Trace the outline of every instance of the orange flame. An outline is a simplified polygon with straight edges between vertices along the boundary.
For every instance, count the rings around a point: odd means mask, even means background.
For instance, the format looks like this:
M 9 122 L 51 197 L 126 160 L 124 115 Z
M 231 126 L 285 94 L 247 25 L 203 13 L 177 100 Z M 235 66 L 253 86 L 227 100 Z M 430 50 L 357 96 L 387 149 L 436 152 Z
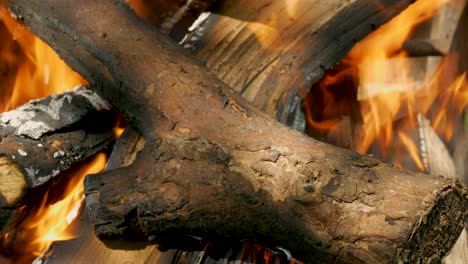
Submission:
M 0 112 L 10 110 L 30 100 L 48 96 L 52 94 L 62 93 L 78 85 L 83 85 L 87 82 L 78 74 L 66 65 L 48 45 L 35 36 L 22 25 L 12 18 L 6 8 L 1 5 L 5 2 L 0 0 L 0 35 L 2 39 L 0 43 Z M 64 198 L 53 204 L 47 204 L 49 192 L 44 197 L 38 210 L 32 215 L 28 215 L 25 220 L 14 232 L 4 233 L 2 239 L 20 239 L 25 235 L 27 243 L 22 253 L 29 252 L 38 257 L 50 246 L 53 241 L 70 239 L 76 236 L 66 229 L 77 215 L 83 198 L 83 180 L 85 175 L 101 171 L 104 167 L 106 160 L 105 154 L 98 154 L 91 163 L 87 164 L 76 171 L 64 189 Z M 18 210 L 24 213 L 25 206 Z
M 405 122 L 413 127 L 417 126 L 417 113 L 427 115 L 434 130 L 446 140 L 450 140 L 454 132 L 454 123 L 467 106 L 468 102 L 468 86 L 466 74 L 461 74 L 449 85 L 443 75 L 451 68 L 457 67 L 458 62 L 450 58 L 452 55 L 447 55 L 434 73 L 428 73 L 422 77 L 417 77 L 414 67 L 405 52 L 400 49 L 417 25 L 435 15 L 440 8 L 450 0 L 418 0 L 399 15 L 357 44 L 341 63 L 350 67 L 325 77 L 320 84 L 320 89 L 327 91 L 331 87 L 341 81 L 343 77 L 352 75 L 354 80 L 358 80 L 356 97 L 360 106 L 360 123 L 356 129 L 359 138 L 358 142 L 354 142 L 353 149 L 362 154 L 367 153 L 373 145 L 377 145 L 384 156 L 388 156 L 387 151 L 393 150 L 395 140 L 400 141 L 418 169 L 424 170 L 424 166 L 421 160 L 418 146 L 407 131 L 395 126 L 395 122 L 405 116 Z M 316 120 L 306 108 L 309 126 L 319 130 L 330 130 L 340 117 L 332 114 L 337 111 L 336 105 L 334 110 L 330 110 L 337 102 L 336 96 L 324 94 L 328 97 L 321 96 L 327 106 L 320 115 L 325 118 Z M 306 101 L 306 107 L 312 103 Z M 331 114 L 335 119 L 326 116 Z
M 23 230 L 28 233 L 29 243 L 26 249 L 36 256 L 40 256 L 55 241 L 68 240 L 78 237 L 67 229 L 78 214 L 84 195 L 84 177 L 89 174 L 99 173 L 105 166 L 107 158 L 105 154 L 100 153 L 95 156 L 92 162 L 84 165 L 73 175 L 63 191 L 65 197 L 56 203 L 51 205 L 47 205 L 47 193 L 42 201 L 41 206 L 37 212 L 29 218 L 24 224 Z
M 367 152 L 370 146 L 375 140 L 379 140 L 380 144 L 384 146 L 391 144 L 394 130 L 392 124 L 400 110 L 405 107 L 411 113 L 416 107 L 416 97 L 423 84 L 418 82 L 412 77 L 411 70 L 408 60 L 402 59 L 408 56 L 403 52 L 395 53 L 403 44 L 415 26 L 433 16 L 440 7 L 449 0 L 423 0 L 415 3 L 394 19 L 369 36 L 363 41 L 357 44 L 349 54 L 350 60 L 356 63 L 359 73 L 359 87 L 358 100 L 364 101 L 367 105 L 361 109 L 364 135 L 362 141 L 357 147 L 357 151 L 363 153 Z
M 22 25 L 12 18 L 6 8 L 0 6 L 0 35 L 2 38 L 2 43 L 0 43 L 0 60 L 3 66 L 0 66 L 0 73 L 15 76 L 13 80 L 7 81 L 0 79 L 1 96 L 3 103 L 0 101 L 0 112 L 11 110 L 17 106 L 31 100 L 57 93 L 62 93 L 80 84 L 86 84 L 86 82 L 82 77 L 67 66 L 48 45 L 34 35 Z M 4 66 L 6 72 L 1 72 Z

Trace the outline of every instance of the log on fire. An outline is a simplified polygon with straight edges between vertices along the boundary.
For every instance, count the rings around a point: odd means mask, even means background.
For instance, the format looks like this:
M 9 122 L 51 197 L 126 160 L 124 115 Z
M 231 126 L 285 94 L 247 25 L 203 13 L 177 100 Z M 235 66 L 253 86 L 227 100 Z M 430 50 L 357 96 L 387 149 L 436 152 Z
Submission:
M 247 0 L 225 1 L 215 7 L 214 13 L 202 25 L 185 40 L 185 46 L 193 48 L 195 56 L 201 60 L 209 70 L 231 87 L 261 109 L 289 126 L 304 130 L 305 124 L 297 124 L 301 118 L 301 100 L 308 92 L 314 83 L 321 79 L 325 70 L 336 64 L 359 40 L 406 8 L 412 1 L 378 1 L 360 0 L 346 1 L 340 0 L 316 1 L 304 0 L 295 1 Z
M 123 3 L 114 0 L 69 2 L 55 0 L 35 1 L 18 0 L 8 3 L 12 12 L 34 32 L 54 47 L 67 63 L 95 85 L 97 91 L 125 114 L 143 134 L 146 140 L 145 147 L 133 164 L 127 167 L 88 177 L 86 181 L 86 203 L 98 237 L 105 239 L 128 237 L 161 241 L 176 234 L 254 240 L 274 247 L 279 246 L 291 250 L 294 255 L 307 261 L 324 262 L 372 262 L 377 263 L 440 260 L 449 250 L 462 230 L 467 217 L 468 200 L 466 190 L 458 181 L 403 171 L 371 158 L 315 141 L 282 125 L 258 111 L 162 35 L 141 22 Z
M 92 91 L 82 86 L 72 91 L 38 100 L 34 100 L 11 111 L 0 114 L 0 228 L 4 226 L 10 215 L 29 189 L 39 186 L 75 164 L 85 159 L 108 146 L 114 140 L 112 121 L 103 122 L 101 121 L 114 119 L 115 113 L 110 110 L 110 106 Z M 95 123 L 101 120 L 99 126 Z

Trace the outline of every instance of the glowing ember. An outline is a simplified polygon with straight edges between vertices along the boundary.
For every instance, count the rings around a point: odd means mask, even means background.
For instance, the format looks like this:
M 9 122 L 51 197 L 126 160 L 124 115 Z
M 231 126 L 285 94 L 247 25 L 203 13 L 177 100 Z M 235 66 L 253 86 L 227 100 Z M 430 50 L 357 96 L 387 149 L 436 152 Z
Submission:
M 358 90 L 354 96 L 360 108 L 360 122 L 354 130 L 358 137 L 352 148 L 362 154 L 368 153 L 372 146 L 377 146 L 383 157 L 396 156 L 395 142 L 398 141 L 401 146 L 412 159 L 417 168 L 424 171 L 424 165 L 419 152 L 418 142 L 414 142 L 407 127 L 417 128 L 417 114 L 422 114 L 431 120 L 431 125 L 438 134 L 446 140 L 450 140 L 454 132 L 454 123 L 460 117 L 468 103 L 468 85 L 466 75 L 461 73 L 449 86 L 443 75 L 451 68 L 457 67 L 458 63 L 450 54 L 444 58 L 435 72 L 429 72 L 424 76 L 416 76 L 414 68 L 411 64 L 407 54 L 401 48 L 417 25 L 435 15 L 442 5 L 447 4 L 450 0 L 420 0 L 413 4 L 399 15 L 358 43 L 342 61 L 342 69 L 326 76 L 320 83 L 321 100 L 323 105 L 319 118 L 314 117 L 312 112 L 313 106 L 311 102 L 305 102 L 309 125 L 318 131 L 328 131 L 341 120 L 340 113 L 345 112 L 340 108 L 347 107 L 350 103 L 342 100 L 330 91 L 346 78 L 352 79 Z M 398 164 L 398 160 L 392 160 Z

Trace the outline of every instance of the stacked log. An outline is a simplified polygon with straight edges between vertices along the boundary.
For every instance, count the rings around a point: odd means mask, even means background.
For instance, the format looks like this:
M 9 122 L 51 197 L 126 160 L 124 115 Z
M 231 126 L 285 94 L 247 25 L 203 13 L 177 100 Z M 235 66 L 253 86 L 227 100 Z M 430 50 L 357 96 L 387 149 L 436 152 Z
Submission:
M 369 262 L 406 262 L 438 260 L 450 249 L 463 228 L 468 204 L 465 189 L 455 180 L 438 177 L 424 177 L 399 170 L 373 159 L 315 141 L 285 127 L 261 113 L 230 90 L 195 61 L 188 57 L 163 36 L 142 24 L 127 8 L 113 1 L 86 1 L 78 5 L 50 0 L 46 1 L 15 1 L 10 3 L 10 9 L 36 33 L 52 45 L 70 65 L 96 86 L 96 90 L 124 113 L 143 134 L 147 142 L 144 149 L 131 166 L 89 177 L 86 182 L 87 206 L 98 237 L 110 239 L 129 237 L 162 241 L 176 234 L 252 239 L 269 245 L 286 247 L 306 261 Z M 450 224 L 442 219 L 454 219 Z M 434 242 L 442 246 L 434 248 Z M 52 5 L 56 11 L 50 12 Z
M 114 139 L 113 129 L 115 120 L 115 112 L 111 110 L 109 104 L 103 100 L 88 88 L 78 87 L 72 91 L 38 100 L 34 100 L 11 111 L 0 114 L 0 229 L 4 226 L 15 209 L 29 190 L 38 187 L 72 166 L 84 160 L 110 145 Z

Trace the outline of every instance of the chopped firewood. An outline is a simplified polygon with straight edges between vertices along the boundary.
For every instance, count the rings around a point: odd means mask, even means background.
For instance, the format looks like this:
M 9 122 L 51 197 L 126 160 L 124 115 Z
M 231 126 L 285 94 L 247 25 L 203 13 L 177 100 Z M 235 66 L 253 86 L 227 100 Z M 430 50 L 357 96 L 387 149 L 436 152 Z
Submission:
M 452 178 L 456 178 L 455 166 L 454 162 L 446 146 L 437 134 L 432 128 L 429 120 L 426 119 L 422 114 L 418 114 L 418 131 L 420 139 L 419 149 L 421 150 L 422 160 L 426 169 L 430 174 L 437 175 L 441 175 L 445 177 Z
M 208 17 L 207 21 L 192 36 L 191 46 L 195 49 L 195 55 L 219 78 L 258 107 L 290 126 L 297 120 L 296 114 L 300 114 L 296 109 L 293 103 L 296 97 L 303 98 L 315 82 L 321 78 L 325 70 L 331 67 L 351 49 L 355 43 L 396 15 L 409 5 L 411 1 L 388 1 L 376 3 L 368 0 L 345 1 L 341 0 L 323 1 L 319 0 L 307 1 L 259 1 L 241 0 L 223 5 Z
M 110 109 L 109 105 L 88 88 L 81 87 L 60 95 L 54 95 L 43 99 L 32 101 L 11 111 L 0 114 L 0 213 L 0 227 L 2 227 L 13 209 L 17 206 L 21 199 L 29 189 L 39 186 L 73 165 L 96 153 L 109 145 L 113 140 L 113 122 L 101 122 L 115 115 Z M 98 128 L 94 122 L 100 122 Z
M 467 4 L 467 0 L 452 0 L 446 2 L 440 9 L 437 15 L 431 19 L 431 29 L 428 38 L 430 39 L 437 40 L 438 47 L 442 50 L 453 50 L 451 47 L 456 40 L 455 33 L 459 27 L 459 25 L 464 8 Z M 428 59 L 427 68 L 429 74 L 435 69 L 440 62 L 441 58 L 439 57 L 432 57 Z
M 459 64 L 456 70 L 452 69 L 449 69 L 443 74 L 448 76 L 449 80 L 455 76 L 453 74 L 468 73 L 468 60 L 463 58 L 468 58 L 468 34 L 466 30 L 466 26 L 468 23 L 468 5 L 467 5 L 461 10 L 452 10 L 457 14 L 461 14 L 456 18 L 459 18 L 454 34 L 451 37 L 451 52 L 455 53 L 460 59 L 458 60 Z M 458 126 L 455 130 L 455 135 L 452 141 L 453 149 L 453 158 L 455 165 L 456 175 L 460 180 L 466 184 L 468 184 L 468 167 L 466 163 L 468 159 L 468 152 L 466 147 L 468 142 L 467 110 L 465 110 L 459 119 Z M 459 264 L 468 262 L 468 226 L 465 224 L 465 229 L 458 239 L 454 247 L 445 260 L 445 264 Z M 457 2 L 466 4 L 467 0 L 457 0 Z
M 292 255 L 309 262 L 370 262 L 379 263 L 398 262 L 437 261 L 447 253 L 462 230 L 467 217 L 468 202 L 466 189 L 455 180 L 402 171 L 371 158 L 316 141 L 286 127 L 258 111 L 181 50 L 163 35 L 145 25 L 123 4 L 113 0 L 69 2 L 54 0 L 16 0 L 9 3 L 10 10 L 34 32 L 54 47 L 66 62 L 96 86 L 97 92 L 122 111 L 125 115 L 145 137 L 145 147 L 131 166 L 88 177 L 85 182 L 86 202 L 89 215 L 98 236 L 103 239 L 132 238 L 161 241 L 181 234 L 206 237 L 230 237 L 234 239 L 248 239 L 290 250 Z

